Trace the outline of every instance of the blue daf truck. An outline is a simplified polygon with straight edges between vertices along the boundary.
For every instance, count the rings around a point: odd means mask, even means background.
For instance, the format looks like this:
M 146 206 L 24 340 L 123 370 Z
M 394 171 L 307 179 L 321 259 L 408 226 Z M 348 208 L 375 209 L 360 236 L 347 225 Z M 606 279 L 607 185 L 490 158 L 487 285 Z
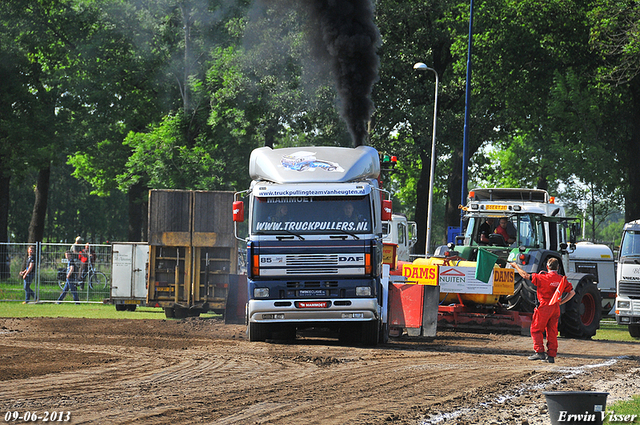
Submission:
M 248 208 L 247 266 L 248 280 L 248 302 L 246 306 L 247 333 L 250 341 L 263 341 L 267 339 L 291 339 L 296 337 L 296 332 L 306 330 L 334 333 L 343 341 L 375 345 L 387 336 L 385 302 L 386 290 L 382 280 L 383 222 L 391 218 L 391 203 L 379 186 L 380 165 L 378 152 L 371 147 L 362 146 L 355 148 L 325 147 L 311 147 L 272 149 L 264 146 L 251 153 L 249 170 L 252 181 L 249 191 L 237 193 L 234 205 L 234 222 L 244 221 L 244 205 Z

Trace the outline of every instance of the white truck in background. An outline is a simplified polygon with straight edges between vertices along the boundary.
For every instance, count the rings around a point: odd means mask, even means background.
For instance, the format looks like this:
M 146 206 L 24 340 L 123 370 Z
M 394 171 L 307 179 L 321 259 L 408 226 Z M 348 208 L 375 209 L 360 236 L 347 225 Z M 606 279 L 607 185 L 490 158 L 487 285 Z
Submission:
M 629 334 L 633 337 L 640 337 L 640 220 L 635 220 L 624 225 L 618 261 L 617 274 L 617 294 L 615 306 L 615 312 L 616 320 L 619 325 L 628 325 Z
M 417 224 L 413 221 L 408 221 L 406 217 L 402 214 L 392 214 L 392 220 L 388 222 L 383 222 L 383 241 L 386 243 L 393 243 L 397 244 L 397 250 L 396 252 L 398 261 L 412 261 L 411 257 L 411 253 L 417 239 Z
M 602 299 L 602 310 L 604 316 L 610 313 L 613 309 L 616 297 L 616 273 L 613 253 L 607 245 L 599 244 L 595 244 L 591 242 L 582 241 L 577 243 L 569 249 L 569 272 L 578 273 L 590 274 L 594 276 Z

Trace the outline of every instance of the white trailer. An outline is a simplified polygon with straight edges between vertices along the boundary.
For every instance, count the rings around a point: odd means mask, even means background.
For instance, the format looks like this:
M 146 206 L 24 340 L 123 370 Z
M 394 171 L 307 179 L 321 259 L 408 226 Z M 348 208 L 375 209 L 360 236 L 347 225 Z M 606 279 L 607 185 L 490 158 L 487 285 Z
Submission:
M 115 306 L 117 311 L 134 311 L 138 305 L 145 305 L 146 301 L 147 290 L 146 286 L 149 260 L 149 246 L 145 243 L 138 242 L 134 243 L 121 242 L 123 243 L 112 243 L 112 272 L 111 301 Z

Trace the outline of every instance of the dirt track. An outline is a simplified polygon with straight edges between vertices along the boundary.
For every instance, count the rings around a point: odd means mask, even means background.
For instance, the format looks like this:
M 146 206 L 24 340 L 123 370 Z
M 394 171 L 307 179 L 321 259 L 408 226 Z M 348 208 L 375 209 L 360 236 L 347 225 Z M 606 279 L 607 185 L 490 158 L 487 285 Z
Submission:
M 119 423 L 164 424 L 173 423 L 260 424 L 550 424 L 542 390 L 593 390 L 610 392 L 608 403 L 640 393 L 640 344 L 560 339 L 560 354 L 554 365 L 526 360 L 531 350 L 530 338 L 512 335 L 489 335 L 443 332 L 434 340 L 399 339 L 377 348 L 341 346 L 331 339 L 300 338 L 294 343 L 248 343 L 241 325 L 225 325 L 219 320 L 193 318 L 175 321 L 46 318 L 42 319 L 0 319 L 0 418 L 8 411 L 71 412 L 71 423 Z

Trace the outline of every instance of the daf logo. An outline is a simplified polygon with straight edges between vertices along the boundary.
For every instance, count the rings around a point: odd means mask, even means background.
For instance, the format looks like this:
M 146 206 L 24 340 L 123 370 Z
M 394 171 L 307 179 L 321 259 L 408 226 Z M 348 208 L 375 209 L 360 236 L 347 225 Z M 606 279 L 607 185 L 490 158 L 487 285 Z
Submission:
M 339 261 L 342 262 L 359 262 L 363 261 L 363 257 L 357 256 L 341 256 L 343 257 L 339 257 Z

